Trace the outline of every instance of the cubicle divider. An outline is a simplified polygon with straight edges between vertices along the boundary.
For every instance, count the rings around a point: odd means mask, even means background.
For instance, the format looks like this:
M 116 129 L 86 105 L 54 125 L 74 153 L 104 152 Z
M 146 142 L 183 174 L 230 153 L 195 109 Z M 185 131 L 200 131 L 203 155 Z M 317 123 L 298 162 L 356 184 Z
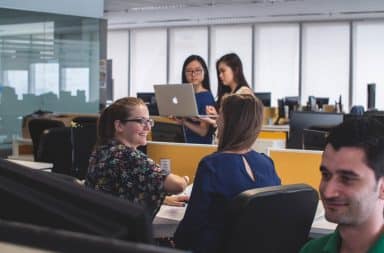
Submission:
M 282 184 L 286 184 L 305 183 L 310 185 L 317 190 L 320 182 L 321 176 L 319 169 L 321 161 L 322 151 L 307 150 L 287 149 L 280 149 L 270 148 L 268 154 L 273 161 L 277 172 L 282 181 Z
M 180 175 L 186 175 L 190 177 L 191 183 L 193 182 L 196 170 L 199 162 L 203 157 L 216 151 L 217 145 L 190 144 L 181 143 L 155 142 L 147 142 L 147 155 L 157 163 L 163 166 L 170 166 L 171 172 Z
M 146 149 L 147 155 L 157 163 L 164 166 L 169 166 L 172 172 L 179 175 L 185 175 L 189 176 L 192 183 L 199 162 L 203 157 L 217 151 L 217 146 L 215 145 L 194 144 L 165 142 L 156 142 L 148 141 Z M 285 145 L 285 141 L 277 139 L 257 139 L 252 148 L 259 152 L 267 153 L 268 148 L 283 148 Z
M 274 139 L 283 140 L 285 142 L 287 138 L 287 132 L 281 131 L 267 131 L 263 130 L 265 131 L 261 131 L 258 137 L 258 138 L 263 139 Z

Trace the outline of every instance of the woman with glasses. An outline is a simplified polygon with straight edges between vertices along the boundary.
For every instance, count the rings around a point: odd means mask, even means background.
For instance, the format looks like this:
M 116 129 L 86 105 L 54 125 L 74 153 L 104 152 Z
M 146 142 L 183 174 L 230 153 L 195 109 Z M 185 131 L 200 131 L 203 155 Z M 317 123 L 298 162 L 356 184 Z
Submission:
M 186 187 L 189 182 L 188 176 L 182 177 L 170 173 L 170 171 L 163 170 L 142 152 L 137 149 L 138 147 L 146 144 L 147 140 L 147 136 L 154 124 L 153 120 L 149 118 L 149 113 L 147 107 L 141 99 L 130 97 L 126 97 L 118 100 L 102 111 L 98 123 L 98 139 L 95 149 L 91 155 L 89 162 L 88 172 L 86 176 L 85 185 L 96 190 L 120 197 L 143 206 L 148 210 L 150 215 L 154 216 L 161 205 L 167 193 L 176 194 L 182 192 Z
M 263 113 L 263 106 L 259 99 L 250 94 L 232 94 L 224 97 L 221 102 L 220 112 L 217 120 L 218 130 L 218 148 L 216 152 L 205 157 L 201 160 L 198 166 L 189 202 L 183 219 L 180 223 L 174 237 L 177 248 L 190 250 L 196 253 L 208 252 L 212 253 L 225 251 L 222 247 L 225 243 L 225 231 L 229 228 L 230 212 L 228 207 L 232 199 L 240 193 L 246 190 L 261 187 L 280 185 L 280 180 L 275 170 L 273 161 L 268 157 L 251 149 L 261 128 Z
M 207 66 L 201 56 L 195 55 L 190 55 L 185 61 L 183 65 L 182 72 L 182 82 L 191 84 L 193 86 L 199 114 L 204 115 L 206 114 L 206 106 L 212 106 L 215 104 L 213 96 L 210 89 L 210 84 L 208 71 Z M 206 122 L 199 120 L 201 119 L 182 118 L 180 119 L 176 118 L 176 121 L 184 126 L 185 131 L 186 141 L 189 143 L 212 144 L 212 131 L 210 131 L 210 125 Z

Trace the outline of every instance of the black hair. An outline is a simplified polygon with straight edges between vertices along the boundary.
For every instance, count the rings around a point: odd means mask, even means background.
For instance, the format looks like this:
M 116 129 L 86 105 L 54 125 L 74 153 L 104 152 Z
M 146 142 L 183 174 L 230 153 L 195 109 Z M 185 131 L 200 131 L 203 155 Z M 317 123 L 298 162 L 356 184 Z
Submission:
M 223 96 L 224 95 L 231 92 L 230 88 L 227 86 L 223 84 L 219 77 L 220 72 L 219 71 L 219 63 L 223 63 L 230 67 L 233 72 L 234 78 L 235 83 L 236 82 L 237 86 L 235 90 L 233 91 L 235 92 L 239 89 L 244 86 L 249 88 L 249 85 L 244 76 L 242 63 L 238 55 L 234 53 L 230 53 L 221 57 L 216 63 L 216 67 L 218 83 L 217 100 L 217 104 L 219 107 Z
M 203 69 L 204 75 L 202 85 L 206 90 L 211 91 L 210 84 L 208 69 L 206 64 L 204 60 L 201 56 L 197 55 L 189 55 L 184 62 L 182 69 L 182 81 L 183 83 L 187 83 L 188 82 L 186 76 L 186 67 L 190 62 L 194 61 L 198 61 L 201 65 Z
M 361 118 L 348 119 L 333 129 L 332 129 L 327 139 L 327 143 L 332 145 L 335 150 L 338 150 L 343 147 L 353 147 L 360 148 L 364 151 L 367 166 L 371 168 L 374 172 L 377 180 L 384 175 L 384 125 L 375 119 L 370 117 L 363 117 Z

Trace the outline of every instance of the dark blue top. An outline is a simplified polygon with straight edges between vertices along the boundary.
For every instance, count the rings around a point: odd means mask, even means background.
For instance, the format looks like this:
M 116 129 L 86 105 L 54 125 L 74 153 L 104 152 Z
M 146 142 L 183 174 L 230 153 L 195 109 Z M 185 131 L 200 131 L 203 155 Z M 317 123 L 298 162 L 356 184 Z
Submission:
M 180 223 L 174 237 L 177 248 L 192 250 L 195 253 L 211 252 L 210 253 L 218 252 L 223 243 L 226 221 L 228 218 L 228 206 L 231 200 L 240 193 L 246 190 L 259 187 L 273 186 L 282 184 L 276 173 L 272 160 L 265 155 L 254 151 L 250 151 L 244 155 L 229 153 L 215 153 L 205 157 L 200 162 L 197 170 L 191 195 L 184 218 Z M 251 179 L 246 170 L 243 162 L 242 157 L 246 159 L 254 175 L 255 181 Z
M 201 116 L 206 114 L 206 106 L 209 105 L 215 105 L 214 99 L 212 93 L 209 91 L 203 91 L 205 92 L 195 93 L 196 102 L 197 104 L 198 112 Z M 186 127 L 184 127 L 186 140 L 187 143 L 189 143 L 212 144 L 212 131 L 209 131 L 207 135 L 205 136 L 201 136 L 193 132 L 193 131 Z M 195 124 L 199 124 L 199 122 L 195 122 L 191 120 L 189 120 L 190 122 Z

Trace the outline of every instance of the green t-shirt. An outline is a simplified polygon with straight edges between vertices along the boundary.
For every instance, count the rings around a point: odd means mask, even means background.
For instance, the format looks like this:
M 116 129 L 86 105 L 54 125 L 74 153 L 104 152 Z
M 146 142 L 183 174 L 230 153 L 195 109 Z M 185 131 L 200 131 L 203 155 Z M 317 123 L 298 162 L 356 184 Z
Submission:
M 317 239 L 312 240 L 305 244 L 301 250 L 300 249 L 300 253 L 338 253 L 340 248 L 341 238 L 339 233 L 337 229 L 334 233 L 325 236 Z M 367 253 L 383 253 L 384 251 L 384 234 L 382 234 L 372 247 L 371 247 Z

